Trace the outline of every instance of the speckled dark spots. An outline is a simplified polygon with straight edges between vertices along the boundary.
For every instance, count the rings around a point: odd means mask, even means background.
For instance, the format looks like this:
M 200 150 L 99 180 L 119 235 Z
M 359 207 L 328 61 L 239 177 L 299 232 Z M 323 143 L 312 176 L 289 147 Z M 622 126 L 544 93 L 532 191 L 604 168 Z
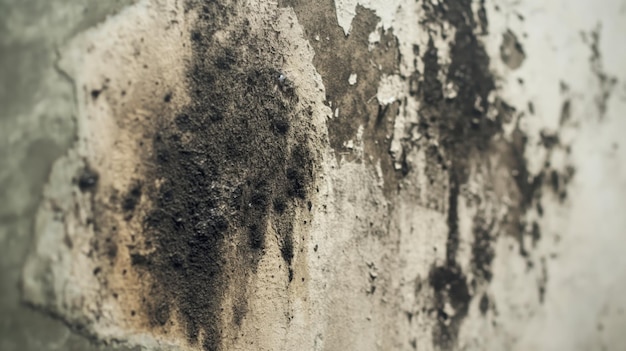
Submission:
M 454 36 L 450 49 L 450 63 L 445 72 L 447 81 L 441 82 L 442 68 L 439 64 L 439 54 L 431 38 L 423 53 L 424 72 L 414 75 L 420 79 L 410 93 L 421 100 L 419 130 L 426 148 L 426 174 L 433 187 L 440 184 L 447 177 L 447 187 L 442 187 L 441 192 L 447 193 L 447 200 L 443 206 L 447 211 L 448 232 L 445 261 L 431 269 L 429 282 L 434 294 L 434 309 L 439 316 L 433 332 L 433 338 L 436 348 L 443 350 L 454 350 L 457 346 L 458 331 L 467 312 L 475 290 L 488 285 L 492 278 L 492 264 L 495 252 L 493 246 L 495 235 L 493 229 L 497 220 L 480 209 L 473 220 L 473 239 L 471 243 L 471 270 L 472 282 L 468 280 L 456 257 L 460 243 L 459 224 L 459 201 L 466 201 L 461 189 L 469 182 L 471 164 L 481 164 L 495 152 L 502 160 L 502 165 L 511 176 L 511 187 L 507 195 L 516 202 L 512 208 L 510 222 L 498 223 L 521 242 L 523 230 L 518 226 L 522 214 L 529 208 L 541 183 L 541 179 L 529 176 L 524 157 L 527 138 L 519 129 L 514 130 L 512 143 L 496 137 L 503 134 L 502 124 L 514 122 L 517 115 L 516 108 L 497 98 L 490 107 L 489 97 L 495 90 L 495 80 L 490 71 L 490 59 L 476 34 L 476 28 L 486 21 L 486 13 L 478 13 L 479 23 L 474 22 L 476 17 L 469 1 L 450 0 L 435 4 L 426 1 L 422 7 L 427 13 L 426 18 L 436 24 L 447 21 L 454 29 Z M 502 50 L 503 59 L 514 69 L 520 66 L 524 58 L 523 50 L 512 33 L 506 33 Z M 452 98 L 443 97 L 443 83 L 456 86 L 456 95 Z M 494 118 L 487 118 L 487 111 L 494 107 L 498 113 Z M 453 314 L 443 308 L 448 304 L 453 307 Z
M 598 24 L 597 28 L 589 33 L 589 38 L 587 37 L 587 33 L 583 33 L 583 39 L 590 47 L 591 52 L 590 63 L 592 72 L 596 76 L 600 90 L 600 93 L 595 96 L 595 101 L 598 111 L 598 115 L 599 119 L 603 119 L 606 114 L 608 106 L 608 101 L 617 83 L 617 78 L 609 75 L 604 69 L 600 50 L 601 30 L 601 25 Z
M 558 134 L 544 130 L 543 129 L 540 133 L 541 141 L 542 145 L 547 149 L 551 149 L 560 144 L 560 140 Z
M 127 193 L 124 197 L 121 205 L 123 210 L 127 212 L 132 212 L 140 201 L 142 193 L 142 185 L 138 182 L 134 182 Z
M 89 167 L 84 167 L 81 171 L 79 175 L 78 174 L 77 184 L 80 190 L 84 192 L 94 189 L 97 185 L 99 179 L 99 175 L 96 171 Z
M 493 223 L 488 226 L 482 216 L 477 216 L 474 221 L 474 241 L 472 245 L 472 268 L 475 278 L 484 282 L 489 282 L 492 278 L 492 262 L 495 255 L 495 251 L 492 246 L 492 237 Z
M 224 333 L 242 323 L 248 309 L 246 305 L 248 280 L 254 275 L 269 240 L 277 240 L 266 236 L 268 225 L 275 230 L 282 257 L 288 265 L 284 279 L 293 280 L 292 262 L 295 253 L 292 222 L 297 211 L 305 210 L 313 175 L 313 163 L 306 136 L 307 130 L 298 107 L 297 82 L 287 81 L 275 63 L 282 59 L 268 50 L 274 43 L 268 39 L 269 35 L 253 36 L 245 23 L 239 23 L 229 37 L 229 44 L 220 43 L 212 34 L 233 20 L 233 13 L 227 2 L 210 2 L 187 0 L 187 8 L 199 10 L 200 18 L 191 34 L 193 55 L 187 70 L 187 93 L 191 102 L 174 112 L 167 112 L 156 121 L 156 131 L 152 141 L 153 153 L 152 165 L 140 190 L 128 192 L 134 200 L 123 200 L 123 207 L 143 215 L 144 237 L 150 239 L 153 249 L 139 247 L 130 255 L 134 269 L 150 272 L 156 284 L 146 298 L 145 311 L 153 326 L 162 326 L 174 318 L 178 319 L 190 344 L 199 345 L 206 350 L 219 350 Z M 222 308 L 227 294 L 235 294 L 230 297 L 234 316 L 232 321 L 222 321 Z M 141 198 L 150 208 L 137 210 Z M 169 94 L 164 97 L 165 103 L 172 98 Z
M 338 108 L 339 118 L 327 119 L 329 141 L 337 157 L 352 161 L 370 163 L 374 165 L 379 163 L 383 173 L 385 195 L 389 197 L 396 193 L 398 181 L 405 174 L 394 168 L 394 161 L 389 152 L 391 140 L 388 136 L 393 133 L 393 124 L 401 102 L 380 106 L 375 98 L 381 76 L 396 74 L 399 69 L 400 57 L 397 40 L 392 29 L 385 31 L 376 27 L 380 20 L 373 11 L 360 5 L 356 7 L 355 16 L 351 23 L 350 35 L 346 36 L 342 28 L 338 25 L 335 4 L 331 1 L 318 2 L 306 0 L 281 0 L 278 5 L 292 7 L 297 15 L 299 23 L 303 25 L 307 37 L 315 53 L 313 63 L 322 78 L 325 87 L 327 103 L 333 111 Z M 369 157 L 359 158 L 355 150 L 346 146 L 346 142 L 355 138 L 360 127 L 363 128 L 364 151 Z M 379 43 L 370 48 L 368 44 L 369 34 L 378 29 L 381 38 Z M 350 74 L 358 74 L 358 84 L 354 85 L 349 84 Z M 321 32 L 324 40 L 315 39 Z

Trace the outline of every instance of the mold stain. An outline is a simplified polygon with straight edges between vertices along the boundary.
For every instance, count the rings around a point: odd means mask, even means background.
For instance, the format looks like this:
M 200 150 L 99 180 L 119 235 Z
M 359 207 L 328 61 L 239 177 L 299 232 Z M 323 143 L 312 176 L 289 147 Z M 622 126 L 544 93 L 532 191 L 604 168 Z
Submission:
M 425 205 L 446 213 L 448 229 L 445 261 L 432 266 L 428 279 L 433 306 L 425 309 L 434 311 L 433 341 L 438 350 L 452 350 L 456 348 L 459 331 L 473 299 L 478 295 L 483 316 L 491 306 L 485 291 L 492 278 L 493 245 L 500 232 L 517 238 L 522 256 L 528 253 L 523 245 L 525 235 L 538 235 L 525 230 L 524 213 L 541 205 L 536 202 L 544 176 L 531 177 L 523 157 L 528 139 L 518 127 L 510 138 L 504 136 L 503 125 L 522 118 L 515 108 L 498 98 L 489 100 L 496 88 L 495 80 L 489 69 L 490 61 L 477 33 L 487 34 L 488 23 L 484 1 L 480 1 L 474 14 L 470 0 L 449 0 L 438 2 L 422 2 L 425 14 L 418 25 L 423 26 L 431 24 L 437 27 L 446 21 L 453 29 L 454 39 L 450 45 L 449 67 L 440 67 L 439 53 L 431 37 L 426 47 L 414 47 L 414 54 L 422 56 L 424 72 L 415 71 L 409 78 L 409 96 L 420 101 L 419 122 L 416 128 L 423 137 L 418 141 L 402 140 L 403 156 L 412 148 L 423 148 L 426 156 L 425 175 L 429 185 Z M 380 45 L 370 52 L 367 47 L 368 36 L 374 29 L 378 19 L 370 10 L 357 6 L 350 33 L 347 38 L 336 22 L 335 9 L 332 3 L 313 4 L 299 0 L 284 0 L 280 5 L 293 7 L 316 54 L 314 63 L 324 82 L 328 102 L 332 101 L 332 109 L 339 108 L 339 116 L 328 120 L 329 141 L 337 155 L 348 161 L 365 162 L 354 157 L 345 142 L 353 139 L 359 126 L 363 126 L 364 153 L 376 160 L 381 160 L 385 182 L 385 195 L 392 201 L 402 178 L 413 171 L 406 160 L 400 160 L 403 166 L 397 172 L 393 169 L 387 137 L 402 101 L 382 107 L 368 101 L 375 93 L 382 74 L 395 74 L 399 60 L 396 41 L 392 31 L 382 33 Z M 470 272 L 464 272 L 457 257 L 460 239 L 459 226 L 459 202 L 467 200 L 461 189 L 470 181 L 470 169 L 477 165 L 491 178 L 504 176 L 499 180 L 503 184 L 496 197 L 506 196 L 512 200 L 508 213 L 502 219 L 479 208 L 473 220 Z M 512 70 L 520 67 L 527 56 L 513 32 L 506 32 L 503 38 L 501 57 Z M 444 96 L 444 83 L 455 85 L 457 91 L 454 97 Z M 350 86 L 348 76 L 355 72 L 360 79 L 354 87 Z M 488 194 L 476 202 L 499 201 Z M 486 116 L 490 108 L 497 111 L 496 116 Z M 380 68 L 371 66 L 370 60 L 381 64 Z
M 398 180 L 404 175 L 394 169 L 393 160 L 389 152 L 394 120 L 399 111 L 400 101 L 381 107 L 375 96 L 382 76 L 396 74 L 399 68 L 400 58 L 397 40 L 392 29 L 385 31 L 380 29 L 380 42 L 376 45 L 369 47 L 369 35 L 374 31 L 379 19 L 373 11 L 358 4 L 351 26 L 350 34 L 346 36 L 342 28 L 338 25 L 335 6 L 332 1 L 314 2 L 303 0 L 281 0 L 278 5 L 292 7 L 305 30 L 305 34 L 315 53 L 313 63 L 322 78 L 326 93 L 326 103 L 336 114 L 327 120 L 327 127 L 330 145 L 334 151 L 337 159 L 352 162 L 363 162 L 373 166 L 379 162 L 383 173 L 385 195 L 391 197 L 397 190 Z M 363 151 L 368 156 L 361 159 L 351 145 L 357 142 L 358 128 L 362 128 Z M 359 78 L 353 86 L 350 79 L 353 74 Z
M 490 102 L 490 97 L 495 91 L 495 80 L 489 69 L 490 59 L 475 32 L 484 33 L 487 23 L 484 8 L 478 8 L 477 24 L 469 1 L 455 1 L 451 0 L 435 4 L 425 3 L 423 7 L 429 19 L 435 23 L 447 22 L 454 30 L 454 39 L 450 45 L 450 63 L 446 70 L 439 66 L 438 52 L 431 39 L 423 52 L 424 73 L 413 95 L 421 101 L 419 131 L 432 150 L 426 153 L 426 171 L 432 179 L 431 183 L 444 182 L 442 192 L 447 193 L 445 205 L 448 229 L 445 261 L 432 266 L 429 277 L 435 321 L 432 340 L 438 350 L 453 350 L 457 348 L 459 331 L 473 298 L 480 298 L 480 312 L 485 316 L 490 304 L 484 292 L 492 278 L 493 244 L 500 232 L 517 238 L 524 255 L 523 236 L 529 234 L 524 230 L 523 216 L 531 207 L 541 186 L 542 177 L 530 177 L 524 159 L 526 136 L 517 128 L 510 139 L 504 137 L 503 124 L 511 122 L 516 114 L 515 109 L 499 99 Z M 459 202 L 469 200 L 461 189 L 471 180 L 471 169 L 480 169 L 488 178 L 501 177 L 498 181 L 504 184 L 499 191 L 512 200 L 506 216 L 499 219 L 480 206 L 480 202 L 498 202 L 489 193 L 488 184 L 482 184 L 486 193 L 479 194 L 473 222 L 470 264 L 470 272 L 464 272 L 457 257 L 460 242 L 459 223 Z M 519 67 L 525 57 L 522 48 L 511 33 L 506 33 L 501 57 L 513 69 Z M 443 95 L 442 72 L 447 84 L 453 84 L 458 92 L 452 99 Z M 498 111 L 495 116 L 486 116 L 490 108 Z M 408 149 L 413 145 L 405 144 Z M 495 227 L 501 228 L 495 233 Z
M 313 177 L 313 161 L 306 137 L 306 115 L 299 111 L 295 84 L 281 73 L 280 57 L 267 48 L 276 44 L 267 39 L 269 35 L 256 33 L 244 19 L 237 23 L 228 43 L 223 43 L 213 37 L 216 31 L 226 28 L 238 19 L 234 4 L 220 2 L 188 1 L 186 7 L 189 15 L 199 14 L 190 37 L 193 54 L 187 70 L 186 83 L 190 102 L 178 110 L 166 109 L 155 121 L 147 173 L 111 201 L 125 219 L 140 223 L 140 237 L 128 250 L 132 268 L 141 276 L 147 276 L 142 310 L 131 312 L 145 317 L 149 327 L 160 333 L 166 333 L 170 325 L 181 325 L 189 344 L 208 350 L 221 350 L 226 331 L 241 325 L 247 314 L 247 286 L 254 278 L 258 264 L 268 243 L 268 227 L 275 232 L 282 257 L 289 267 L 283 279 L 291 281 L 293 276 L 291 265 L 294 255 L 293 222 L 296 211 L 306 210 L 309 191 Z M 224 302 L 227 295 L 231 302 L 232 320 L 224 320 Z M 90 189 L 96 185 L 87 174 L 80 188 Z M 177 97 L 167 92 L 162 101 L 169 104 Z
M 502 61 L 512 70 L 518 69 L 522 64 L 526 56 L 522 46 L 517 37 L 511 30 L 507 30 L 503 35 L 502 43 L 500 47 L 500 53 Z
M 312 208 L 308 199 L 313 177 L 313 158 L 307 142 L 305 115 L 298 110 L 297 87 L 281 71 L 279 56 L 266 49 L 275 45 L 262 33 L 257 35 L 246 21 L 231 23 L 237 16 L 234 5 L 219 2 L 187 1 L 189 13 L 198 13 L 197 25 L 190 34 L 193 56 L 187 71 L 187 92 L 191 102 L 174 112 L 167 110 L 155 121 L 147 174 L 110 201 L 125 219 L 141 222 L 141 243 L 129 248 L 129 258 L 134 271 L 150 277 L 142 308 L 129 313 L 144 316 L 150 328 L 165 333 L 175 320 L 182 327 L 189 343 L 210 350 L 220 350 L 226 331 L 241 326 L 248 312 L 247 288 L 269 241 L 268 228 L 275 232 L 280 254 L 287 267 L 283 278 L 291 283 L 295 275 L 292 264 L 296 255 L 292 224 L 296 212 Z M 431 39 L 426 48 L 415 48 L 415 55 L 423 54 L 425 69 L 412 76 L 410 95 L 421 101 L 419 130 L 426 144 L 426 172 L 435 194 L 445 198 L 439 208 L 447 217 L 448 232 L 445 261 L 432 267 L 427 281 L 432 299 L 431 309 L 435 312 L 433 338 L 436 348 L 447 351 L 456 348 L 459 330 L 474 298 L 480 298 L 480 310 L 484 316 L 493 304 L 483 291 L 492 279 L 491 267 L 494 256 L 495 225 L 519 241 L 521 255 L 527 255 L 522 236 L 531 235 L 535 242 L 542 237 L 537 224 L 526 234 L 521 216 L 531 208 L 541 208 L 535 200 L 548 171 L 531 178 L 523 160 L 527 139 L 518 127 L 510 141 L 502 139 L 502 125 L 510 121 L 516 110 L 497 99 L 498 116 L 488 119 L 489 97 L 496 87 L 489 69 L 489 58 L 474 31 L 479 27 L 484 34 L 488 25 L 484 9 L 480 7 L 476 24 L 469 1 L 451 1 L 424 5 L 431 21 L 448 22 L 456 31 L 450 50 L 451 65 L 445 69 L 439 66 L 437 50 Z M 336 24 L 332 2 L 314 5 L 298 0 L 285 0 L 285 5 L 294 6 L 316 52 L 315 63 L 327 89 L 327 99 L 342 117 L 328 120 L 330 143 L 338 156 L 357 162 L 380 162 L 385 178 L 385 194 L 391 198 L 401 177 L 413 172 L 404 161 L 401 171 L 394 170 L 389 151 L 389 134 L 401 102 L 382 107 L 368 100 L 375 95 L 382 74 L 394 74 L 399 60 L 393 32 L 382 33 L 379 47 L 369 52 L 367 37 L 378 21 L 373 12 L 359 6 L 349 38 Z M 462 270 L 456 255 L 459 247 L 459 202 L 465 200 L 462 189 L 469 181 L 471 166 L 496 154 L 501 155 L 501 166 L 510 174 L 508 196 L 513 201 L 508 218 L 496 219 L 479 210 L 473 221 L 470 273 Z M 111 261 L 120 257 L 113 230 L 109 237 L 96 239 L 93 250 L 105 252 Z M 360 126 L 364 127 L 363 139 L 366 154 L 374 157 L 360 160 L 344 142 L 354 139 Z M 81 191 L 98 189 L 98 176 L 87 171 L 77 179 Z M 445 79 L 459 88 L 455 98 L 444 98 L 441 77 L 445 71 Z M 555 172 L 551 177 L 554 191 L 561 193 L 565 177 Z M 216 31 L 234 27 L 227 43 L 214 38 Z M 558 147 L 559 137 L 546 134 L 542 141 L 547 148 Z M 178 94 L 167 93 L 160 98 L 165 104 L 175 102 Z M 347 77 L 357 73 L 359 80 L 353 87 Z M 340 56 L 348 53 L 349 63 L 337 64 Z M 370 59 L 380 64 L 382 69 L 370 66 Z M 545 281 L 540 289 L 540 300 L 545 294 Z M 224 310 L 230 311 L 233 317 L 226 321 Z M 234 305 L 224 307 L 226 296 Z M 103 227 L 112 223 L 98 222 L 93 225 Z M 104 276 L 104 268 L 93 275 Z M 413 147 L 407 140 L 402 147 Z

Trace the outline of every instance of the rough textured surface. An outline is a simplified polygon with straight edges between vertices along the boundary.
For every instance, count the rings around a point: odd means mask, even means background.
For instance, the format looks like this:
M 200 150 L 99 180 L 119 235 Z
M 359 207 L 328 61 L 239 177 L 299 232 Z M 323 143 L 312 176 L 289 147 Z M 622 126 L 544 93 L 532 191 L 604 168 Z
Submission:
M 268 33 L 254 33 L 249 23 L 237 21 L 230 12 L 230 4 L 197 3 L 187 9 L 200 11 L 200 18 L 192 30 L 192 62 L 185 74 L 191 102 L 173 117 L 159 116 L 152 143 L 154 167 L 149 168 L 145 181 L 145 196 L 152 206 L 143 217 L 146 255 L 131 253 L 132 265 L 139 270 L 146 270 L 156 279 L 146 298 L 151 300 L 148 313 L 153 325 L 165 325 L 177 309 L 190 342 L 194 345 L 203 333 L 203 347 L 208 350 L 216 349 L 222 337 L 220 308 L 230 288 L 234 294 L 232 322 L 224 322 L 223 328 L 238 328 L 248 309 L 248 282 L 255 274 L 267 240 L 268 225 L 276 235 L 287 270 L 282 272 L 290 282 L 293 278 L 294 237 L 292 219 L 297 211 L 305 211 L 313 177 L 312 161 L 306 136 L 311 115 L 297 109 L 298 97 L 293 83 L 281 70 L 278 56 L 263 52 L 274 44 L 263 39 Z M 220 43 L 213 34 L 226 26 L 236 27 L 226 43 Z
M 2 44 L 13 49 L 20 41 L 49 54 L 40 83 L 18 78 L 15 90 L 2 89 L 2 101 L 8 101 L 2 130 L 9 130 L 0 191 L 9 199 L 2 209 L 2 240 L 9 255 L 3 256 L 2 349 L 98 349 L 77 335 L 108 344 L 151 349 L 232 350 L 312 349 L 317 350 L 496 350 L 611 349 L 623 345 L 625 262 L 619 250 L 623 243 L 626 153 L 619 143 L 626 100 L 624 53 L 618 50 L 626 7 L 617 0 L 599 5 L 584 1 L 405 1 L 195 1 L 143 0 L 87 30 L 115 7 L 100 6 L 92 20 L 87 13 L 53 11 L 50 34 L 35 41 L 37 30 L 10 29 Z M 50 338 L 31 338 L 24 323 L 35 321 L 50 332 Z M 20 291 L 25 303 L 64 322 L 73 332 L 33 310 L 15 306 Z M 26 96 L 30 86 L 40 86 L 31 103 L 14 97 Z M 13 63 L 25 49 L 1 57 Z M 72 139 L 71 114 L 75 114 L 77 138 Z M 59 63 L 54 69 L 52 52 L 58 52 Z M 73 21 L 60 25 L 63 12 Z M 22 266 L 21 291 L 15 287 Z M 8 21 L 6 28 L 27 28 Z M 42 120 L 56 128 L 37 127 Z
M 18 350 L 107 350 L 112 348 L 93 345 L 81 335 L 73 332 L 62 322 L 22 304 L 19 288 L 20 270 L 33 239 L 34 216 L 53 162 L 68 149 L 75 137 L 75 101 L 72 95 L 72 84 L 63 73 L 56 69 L 59 46 L 78 32 L 104 21 L 107 15 L 115 13 L 133 1 L 112 1 L 105 3 L 94 1 L 70 1 L 55 3 L 47 1 L 7 1 L 0 1 L 0 74 L 3 83 L 0 88 L 0 101 L 2 108 L 0 115 L 0 195 L 3 200 L 0 210 L 0 289 L 0 349 L 9 351 Z

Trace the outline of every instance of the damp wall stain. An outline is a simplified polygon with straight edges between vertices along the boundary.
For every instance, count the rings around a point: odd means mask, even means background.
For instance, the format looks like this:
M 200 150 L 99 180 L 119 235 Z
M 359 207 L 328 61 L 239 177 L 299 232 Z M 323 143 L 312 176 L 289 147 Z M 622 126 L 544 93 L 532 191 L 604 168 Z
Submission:
M 420 5 L 425 14 L 418 24 L 430 33 L 430 39 L 425 47 L 414 46 L 413 54 L 421 58 L 424 68 L 403 79 L 410 81 L 408 94 L 419 102 L 419 122 L 414 126 L 422 137 L 418 141 L 401 137 L 404 158 L 412 150 L 425 150 L 425 164 L 423 170 L 430 186 L 426 191 L 435 209 L 446 214 L 448 231 L 444 263 L 433 264 L 428 279 L 432 295 L 433 343 L 438 350 L 454 350 L 457 346 L 459 331 L 474 299 L 480 300 L 484 316 L 491 305 L 485 292 L 492 278 L 492 264 L 495 253 L 494 243 L 499 235 L 510 235 L 520 243 L 520 254 L 526 255 L 531 248 L 524 248 L 524 237 L 530 236 L 539 240 L 538 230 L 527 229 L 523 219 L 527 211 L 533 210 L 542 186 L 543 175 L 531 177 L 525 163 L 526 136 L 517 128 L 511 137 L 505 136 L 503 124 L 519 123 L 520 113 L 497 96 L 496 81 L 490 70 L 490 59 L 481 41 L 481 35 L 487 34 L 488 21 L 483 0 L 474 7 L 470 1 L 450 0 L 435 3 L 426 1 Z M 358 5 L 348 37 L 336 23 L 335 7 L 329 4 L 319 6 L 296 0 L 285 0 L 281 5 L 293 7 L 316 54 L 314 63 L 325 83 L 328 104 L 339 113 L 327 121 L 330 143 L 339 159 L 358 162 L 380 161 L 384 173 L 385 192 L 393 212 L 396 191 L 412 170 L 403 159 L 401 169 L 394 170 L 389 137 L 403 101 L 385 106 L 373 97 L 383 74 L 398 74 L 400 58 L 393 28 L 381 32 L 380 45 L 368 49 L 368 35 L 374 31 L 379 20 L 373 12 Z M 469 269 L 464 270 L 457 257 L 460 244 L 459 211 L 461 201 L 470 201 L 462 190 L 470 181 L 473 169 L 482 169 L 487 177 L 499 177 L 497 195 L 477 195 L 477 210 L 472 221 L 472 238 Z M 512 69 L 518 69 L 527 55 L 513 32 L 503 33 L 500 58 Z M 448 60 L 442 61 L 435 41 L 449 34 L 429 30 L 428 26 L 437 27 L 447 24 L 453 29 L 454 36 L 450 41 Z M 364 159 L 360 161 L 346 145 L 354 138 L 359 126 L 363 126 Z M 490 206 L 499 206 L 501 196 L 513 200 L 504 218 L 485 210 Z M 353 73 L 358 75 L 356 86 L 351 86 L 348 77 Z M 444 89 L 450 86 L 454 87 L 454 96 L 444 94 Z M 481 184 L 486 194 L 490 194 L 490 184 Z
M 145 308 L 154 326 L 164 325 L 172 318 L 179 319 L 190 345 L 201 344 L 204 350 L 220 350 L 225 328 L 237 328 L 246 313 L 247 285 L 255 274 L 257 265 L 264 252 L 268 222 L 275 228 L 285 263 L 290 266 L 294 254 L 292 220 L 295 208 L 305 206 L 313 176 L 312 161 L 305 136 L 307 132 L 299 121 L 307 116 L 296 109 L 298 98 L 293 82 L 288 81 L 277 64 L 280 59 L 264 52 L 271 43 L 254 33 L 247 21 L 239 22 L 226 43 L 216 39 L 216 32 L 231 25 L 230 21 L 235 15 L 236 5 L 225 3 L 188 1 L 188 10 L 198 11 L 199 17 L 191 34 L 193 52 L 186 78 L 190 102 L 173 115 L 158 116 L 152 141 L 154 166 L 147 171 L 145 195 L 152 205 L 143 219 L 143 234 L 152 247 L 145 247 L 147 254 L 133 264 L 134 269 L 147 272 L 155 279 L 146 296 Z M 224 296 L 235 293 L 234 321 L 223 320 Z M 291 273 L 283 279 L 291 281 Z
M 122 68 L 107 64 L 97 68 L 116 70 L 113 75 L 93 74 L 93 81 L 77 83 L 78 94 L 86 101 L 88 114 L 81 116 L 79 147 L 88 145 L 88 156 L 75 161 L 81 165 L 72 175 L 70 196 L 74 202 L 63 221 L 77 227 L 65 240 L 79 268 L 88 272 L 85 281 L 99 288 L 78 293 L 80 299 L 71 300 L 71 311 L 58 311 L 74 329 L 91 337 L 95 335 L 108 342 L 123 337 L 150 348 L 135 335 L 150 335 L 155 343 L 173 343 L 189 349 L 221 350 L 243 335 L 248 313 L 260 313 L 247 304 L 254 296 L 259 262 L 267 257 L 267 246 L 279 246 L 278 264 L 271 276 L 289 288 L 295 275 L 304 282 L 305 272 L 294 272 L 306 236 L 307 222 L 294 224 L 297 213 L 310 213 L 317 151 L 310 146 L 311 111 L 304 109 L 297 81 L 284 71 L 284 51 L 271 24 L 252 22 L 244 16 L 240 2 L 187 1 L 180 5 L 144 2 L 138 16 L 163 16 L 154 22 L 167 24 L 154 32 L 181 37 L 175 45 L 143 36 L 139 29 L 121 43 L 129 45 L 133 55 L 124 55 L 124 44 L 111 51 L 92 43 L 85 45 L 97 60 L 101 55 L 132 64 L 132 74 L 125 76 Z M 150 56 L 156 41 L 159 50 L 189 50 L 188 57 L 181 53 Z M 167 70 L 174 61 L 181 75 Z M 53 277 L 62 281 L 72 281 L 73 277 Z M 77 239 L 73 232 L 84 234 Z
M 149 333 L 174 335 L 180 328 L 186 344 L 208 350 L 223 348 L 224 339 L 240 332 L 250 313 L 250 288 L 269 242 L 278 242 L 276 274 L 290 290 L 301 278 L 295 268 L 300 238 L 294 235 L 294 213 L 311 209 L 314 153 L 307 141 L 307 112 L 299 111 L 298 83 L 282 71 L 280 52 L 268 38 L 276 33 L 255 31 L 232 3 L 186 2 L 193 28 L 187 36 L 193 54 L 186 66 L 183 90 L 163 87 L 154 99 L 152 123 L 141 131 L 143 168 L 130 171 L 129 181 L 111 190 L 104 187 L 107 170 L 90 163 L 76 174 L 75 184 L 85 197 L 95 194 L 94 217 L 86 220 L 96 233 L 88 254 L 98 263 L 91 273 L 103 287 L 110 287 L 110 275 L 132 276 L 139 280 L 138 305 L 120 303 L 133 327 L 137 323 Z M 528 140 L 518 126 L 509 139 L 504 135 L 503 124 L 520 122 L 521 114 L 494 94 L 496 84 L 478 33 L 484 33 L 487 23 L 484 7 L 474 13 L 468 1 L 445 1 L 438 5 L 424 4 L 428 21 L 452 26 L 455 34 L 450 43 L 449 63 L 444 63 L 436 32 L 431 32 L 429 44 L 413 48 L 424 64 L 424 69 L 402 79 L 410 80 L 409 98 L 419 100 L 419 123 L 410 127 L 419 131 L 421 139 L 402 138 L 402 148 L 424 150 L 428 193 L 441 202 L 432 209 L 444 215 L 447 230 L 444 261 L 435 261 L 415 294 L 427 297 L 424 308 L 431 323 L 434 348 L 448 351 L 458 347 L 459 331 L 473 302 L 487 319 L 496 308 L 488 289 L 493 275 L 494 241 L 503 234 L 517 239 L 524 258 L 543 236 L 537 222 L 523 223 L 524 214 L 535 209 L 541 215 L 537 194 L 546 187 L 565 200 L 567 183 L 575 171 L 558 172 L 547 167 L 538 177 L 531 177 L 523 159 Z M 418 170 L 409 167 L 393 170 L 389 137 L 396 115 L 407 99 L 384 106 L 373 97 L 383 75 L 397 74 L 398 49 L 393 30 L 380 31 L 381 43 L 370 52 L 367 37 L 377 27 L 376 13 L 359 6 L 349 37 L 336 24 L 332 4 L 316 6 L 292 0 L 282 5 L 294 7 L 305 27 L 327 90 L 326 104 L 339 115 L 326 121 L 334 165 L 352 162 L 371 167 L 380 162 L 385 179 L 384 192 L 393 213 L 396 190 L 411 184 L 402 182 Z M 500 190 L 493 198 L 481 193 L 473 195 L 476 207 L 471 219 L 471 241 L 469 265 L 463 266 L 460 257 L 462 206 L 469 198 L 466 190 L 476 168 L 486 172 L 487 183 L 496 177 L 489 171 L 503 171 Z M 114 92 L 123 98 L 132 95 L 131 83 L 104 80 L 82 88 L 91 105 L 112 101 Z M 379 276 L 370 276 L 366 293 L 373 300 L 387 291 L 385 272 L 382 268 Z M 541 132 L 541 144 L 548 150 L 565 149 L 557 132 Z M 506 197 L 512 201 L 505 219 L 490 213 L 484 204 L 501 205 L 494 197 Z M 393 236 L 387 221 L 364 233 L 383 240 Z M 347 144 L 359 135 L 361 128 L 366 156 L 362 158 Z M 537 298 L 543 302 L 547 287 L 548 269 L 542 266 L 543 275 Z M 120 227 L 132 227 L 131 243 L 123 241 Z M 453 98 L 443 92 L 450 83 L 457 89 Z M 123 301 L 123 292 L 111 290 L 112 299 Z M 107 221 L 107 213 L 119 215 L 120 221 Z M 368 60 L 373 56 L 381 65 L 372 68 Z M 569 115 L 572 106 L 563 104 L 563 116 Z M 530 235 L 533 247 L 523 245 Z M 166 85 L 164 80 L 148 83 Z M 353 292 L 342 291 L 351 299 Z
M 326 103 L 334 113 L 327 121 L 327 128 L 330 144 L 338 161 L 361 162 L 374 166 L 379 162 L 383 173 L 385 194 L 390 195 L 396 192 L 399 176 L 393 166 L 393 160 L 389 152 L 394 121 L 399 109 L 398 102 L 383 107 L 376 97 L 380 81 L 383 76 L 397 74 L 400 62 L 400 57 L 397 40 L 392 28 L 386 31 L 376 26 L 381 19 L 371 10 L 360 5 L 356 5 L 356 14 L 352 22 L 350 34 L 346 36 L 342 28 L 338 25 L 335 6 L 332 1 L 314 2 L 299 0 L 280 0 L 279 5 L 292 7 L 305 30 L 305 34 L 315 53 L 313 63 L 322 78 L 326 93 Z M 380 35 L 380 42 L 372 48 L 369 43 L 369 34 L 377 30 Z M 357 151 L 351 146 L 361 141 L 363 142 L 364 153 L 370 157 L 359 158 Z M 357 79 L 353 85 L 350 79 L 351 75 L 356 75 Z

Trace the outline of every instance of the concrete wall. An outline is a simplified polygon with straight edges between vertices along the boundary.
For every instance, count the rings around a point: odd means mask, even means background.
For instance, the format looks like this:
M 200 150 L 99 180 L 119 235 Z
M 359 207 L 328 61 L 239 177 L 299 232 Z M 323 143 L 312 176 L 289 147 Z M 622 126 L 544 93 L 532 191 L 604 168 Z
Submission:
M 2 317 L 0 317 L 0 350 L 97 350 L 110 348 L 92 346 L 85 338 L 73 332 L 61 321 L 27 307 L 23 304 L 18 287 L 23 263 L 33 239 L 34 227 L 34 216 L 42 196 L 43 187 L 48 177 L 53 162 L 67 151 L 75 139 L 75 102 L 71 80 L 57 69 L 60 46 L 75 34 L 105 20 L 106 16 L 128 5 L 129 1 L 113 1 L 105 3 L 94 1 L 0 1 L 0 75 L 3 81 L 0 90 L 1 111 L 0 192 L 3 200 L 0 206 L 0 239 L 2 250 L 0 257 L 0 289 Z
M 619 350 L 624 343 L 626 260 L 621 253 L 625 235 L 626 155 L 619 136 L 626 125 L 625 49 L 621 48 L 626 2 L 613 0 L 598 4 L 588 1 L 338 1 L 220 2 L 150 0 L 98 3 L 85 0 L 59 3 L 5 1 L 2 5 L 2 128 L 0 168 L 2 264 L 0 346 L 2 350 L 180 349 L 451 350 Z

